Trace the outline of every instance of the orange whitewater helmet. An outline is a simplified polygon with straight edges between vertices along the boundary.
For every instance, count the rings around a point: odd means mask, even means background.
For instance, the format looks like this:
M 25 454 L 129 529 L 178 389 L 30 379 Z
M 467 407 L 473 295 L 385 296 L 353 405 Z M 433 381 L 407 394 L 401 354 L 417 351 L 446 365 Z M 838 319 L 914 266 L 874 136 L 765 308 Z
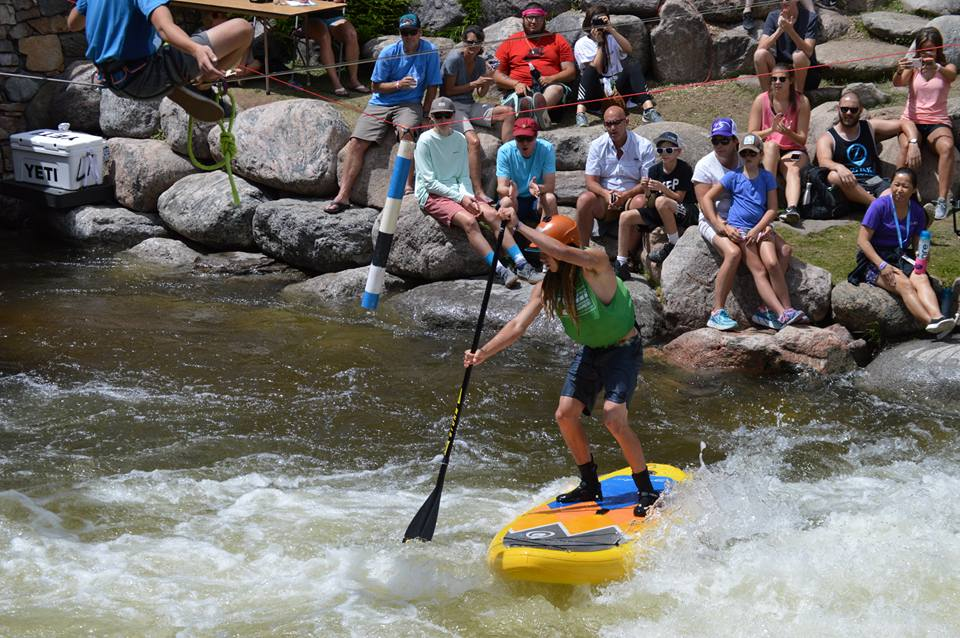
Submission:
M 545 219 L 537 226 L 537 230 L 567 245 L 580 247 L 579 232 L 575 221 L 568 217 L 561 215 L 556 215 Z M 535 243 L 530 245 L 532 249 L 537 247 Z

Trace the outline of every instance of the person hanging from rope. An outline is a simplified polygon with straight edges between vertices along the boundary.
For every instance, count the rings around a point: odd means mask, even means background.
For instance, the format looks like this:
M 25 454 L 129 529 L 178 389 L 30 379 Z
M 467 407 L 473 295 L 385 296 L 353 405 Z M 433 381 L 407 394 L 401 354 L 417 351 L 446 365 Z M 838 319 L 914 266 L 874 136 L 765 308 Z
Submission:
M 568 217 L 557 215 L 539 224 L 536 229 L 519 222 L 515 210 L 509 208 L 499 211 L 509 227 L 537 245 L 548 271 L 543 280 L 533 286 L 529 300 L 522 310 L 482 347 L 464 354 L 464 366 L 478 365 L 518 340 L 546 307 L 548 314 L 559 317 L 568 336 L 582 346 L 569 369 L 555 416 L 562 435 L 580 471 L 581 481 L 578 487 L 556 498 L 563 505 L 603 499 L 597 470 L 581 420 L 581 414 L 590 414 L 600 390 L 604 391 L 603 422 L 619 444 L 631 468 L 639 495 L 634 515 L 643 517 L 660 496 L 652 485 L 640 441 L 629 425 L 627 406 L 635 389 L 643 354 L 641 338 L 636 324 L 634 302 L 622 281 L 617 278 L 604 250 L 600 247 L 580 248 L 580 235 L 576 223 Z
M 234 67 L 244 59 L 252 41 L 253 31 L 251 23 L 239 18 L 230 19 L 207 30 L 188 36 L 174 21 L 166 0 L 78 0 L 67 19 L 68 27 L 75 32 L 84 29 L 88 45 L 85 54 L 97 67 L 101 83 L 119 96 L 137 100 L 149 100 L 166 95 L 198 120 L 217 121 L 229 115 L 230 106 L 213 92 L 210 85 L 225 76 L 224 71 Z M 157 35 L 164 41 L 157 47 Z

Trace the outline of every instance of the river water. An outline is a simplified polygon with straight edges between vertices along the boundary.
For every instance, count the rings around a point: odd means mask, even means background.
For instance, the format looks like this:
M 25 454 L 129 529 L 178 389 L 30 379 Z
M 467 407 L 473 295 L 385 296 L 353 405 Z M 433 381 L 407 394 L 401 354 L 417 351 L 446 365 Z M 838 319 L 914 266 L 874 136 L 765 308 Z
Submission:
M 574 470 L 551 418 L 570 350 L 524 342 L 474 373 L 432 543 L 400 544 L 403 531 L 432 488 L 462 375 L 460 359 L 471 333 L 430 333 L 355 310 L 317 310 L 283 303 L 276 280 L 153 274 L 112 257 L 8 236 L 0 238 L 0 636 L 664 636 L 957 635 L 960 629 L 960 441 L 954 419 L 914 403 L 883 401 L 856 390 L 854 376 L 761 378 L 729 374 L 690 375 L 649 360 L 630 410 L 649 459 L 684 467 L 693 479 L 673 492 L 655 546 L 630 580 L 605 586 L 572 588 L 501 582 L 489 573 L 484 560 L 488 541 L 512 516 L 570 484 Z M 594 421 L 589 429 L 602 470 L 623 464 L 612 438 Z

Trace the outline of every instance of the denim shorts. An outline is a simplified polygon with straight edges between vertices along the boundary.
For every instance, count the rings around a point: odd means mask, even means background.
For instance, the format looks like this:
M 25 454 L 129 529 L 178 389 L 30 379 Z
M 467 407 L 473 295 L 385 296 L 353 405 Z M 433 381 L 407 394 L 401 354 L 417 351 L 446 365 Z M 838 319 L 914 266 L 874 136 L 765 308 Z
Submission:
M 131 99 L 148 100 L 167 95 L 177 86 L 191 84 L 200 74 L 200 68 L 196 58 L 169 45 L 161 45 L 154 54 L 141 60 L 115 64 L 105 63 L 99 67 L 105 86 L 118 95 Z M 210 46 L 210 40 L 206 31 L 193 34 L 190 39 L 203 45 Z
M 562 391 L 561 396 L 574 398 L 584 405 L 583 413 L 589 416 L 601 389 L 604 389 L 604 399 L 615 403 L 628 404 L 637 385 L 637 379 L 643 358 L 642 340 L 639 334 L 622 344 L 601 348 L 583 347 L 577 354 L 569 369 Z

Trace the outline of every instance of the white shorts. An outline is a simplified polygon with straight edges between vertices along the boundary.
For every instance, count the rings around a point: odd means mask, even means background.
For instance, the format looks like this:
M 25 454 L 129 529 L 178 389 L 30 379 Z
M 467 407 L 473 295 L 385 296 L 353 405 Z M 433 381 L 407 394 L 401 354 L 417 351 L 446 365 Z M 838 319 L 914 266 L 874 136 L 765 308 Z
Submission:
M 474 125 L 479 125 L 489 129 L 492 125 L 492 115 L 495 105 L 488 103 L 475 102 L 470 105 L 454 102 L 455 107 L 454 122 L 453 126 L 455 130 L 464 133 L 474 129 Z
M 708 244 L 713 245 L 713 240 L 717 235 L 716 231 L 701 212 L 698 221 L 698 227 L 701 234 Z

